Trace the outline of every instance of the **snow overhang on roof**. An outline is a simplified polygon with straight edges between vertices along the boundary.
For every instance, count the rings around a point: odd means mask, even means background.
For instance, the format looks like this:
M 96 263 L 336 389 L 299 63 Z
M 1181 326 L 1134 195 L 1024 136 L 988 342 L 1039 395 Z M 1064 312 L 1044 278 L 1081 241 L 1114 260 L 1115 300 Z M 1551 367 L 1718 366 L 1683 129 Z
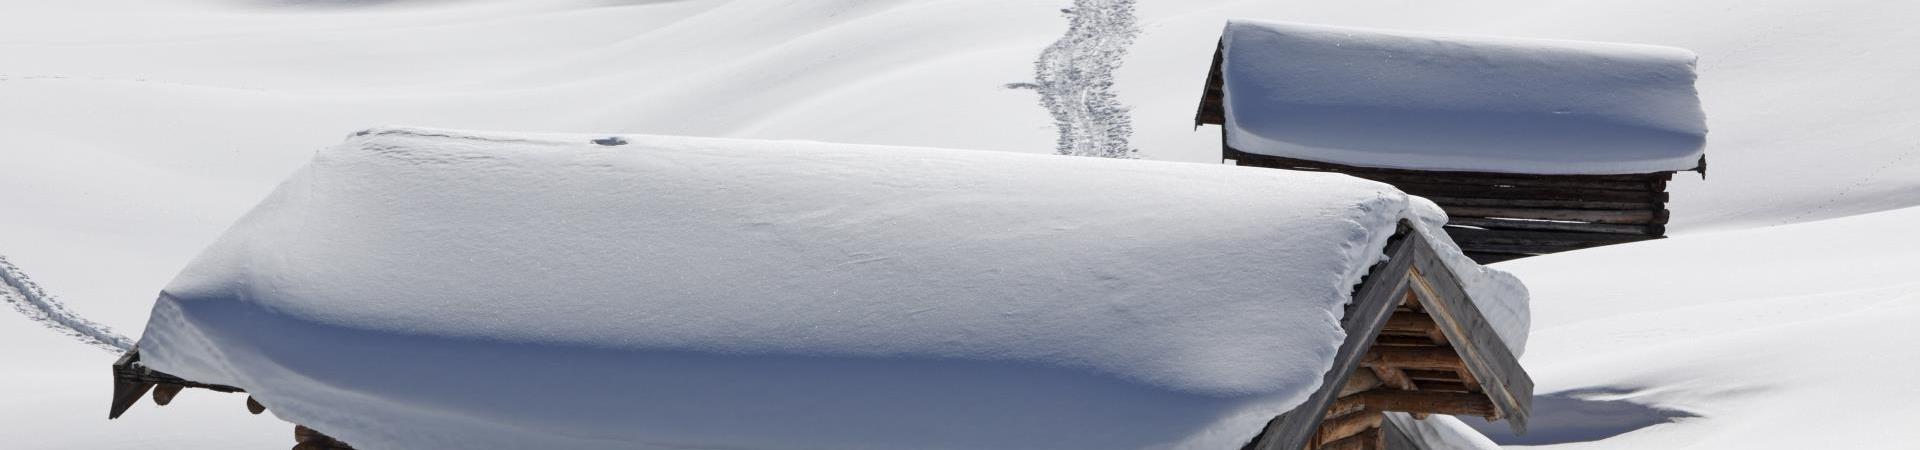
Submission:
M 1225 125 L 1226 145 L 1242 152 L 1366 167 L 1452 171 L 1545 174 L 1624 174 L 1692 170 L 1702 165 L 1706 125 L 1695 86 L 1695 55 L 1683 49 L 1639 45 L 1459 36 L 1238 20 L 1229 22 L 1222 37 L 1217 70 L 1197 120 Z
M 363 131 L 317 157 L 221 237 L 163 291 L 139 347 L 144 367 L 196 382 L 244 389 L 282 417 L 368 448 L 599 448 L 657 443 L 706 447 L 1019 448 L 1237 448 L 1272 418 L 1295 407 L 1317 388 L 1343 341 L 1342 311 L 1401 223 L 1429 238 L 1516 355 L 1526 336 L 1525 291 L 1510 275 L 1467 262 L 1438 229 L 1444 218 L 1432 204 L 1378 183 L 1337 175 L 1205 165 L 895 147 L 641 136 L 534 135 L 409 129 Z

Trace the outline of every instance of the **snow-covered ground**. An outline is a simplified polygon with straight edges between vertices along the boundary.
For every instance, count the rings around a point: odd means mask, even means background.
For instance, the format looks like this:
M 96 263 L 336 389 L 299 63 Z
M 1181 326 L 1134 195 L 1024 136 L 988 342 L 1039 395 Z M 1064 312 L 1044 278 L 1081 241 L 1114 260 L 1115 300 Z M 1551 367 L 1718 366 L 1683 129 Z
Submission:
M 1920 415 L 1911 403 L 1920 397 L 1920 388 L 1887 373 L 1920 368 L 1920 354 L 1909 347 L 1920 335 L 1911 324 L 1920 318 L 1919 242 L 1906 236 L 1920 224 L 1920 207 L 1799 224 L 1685 236 L 1674 239 L 1518 260 L 1498 266 L 1524 278 L 1534 295 L 1534 330 L 1524 363 L 1538 383 L 1532 434 L 1505 440 L 1532 444 L 1610 438 L 1565 448 L 1909 448 L 1920 441 L 1920 429 L 1908 425 Z
M 354 130 L 384 124 L 535 131 L 622 132 L 795 139 L 1045 153 L 1056 150 L 1054 120 L 1032 91 L 1005 86 L 1033 80 L 1035 60 L 1066 31 L 1065 0 L 464 0 L 370 1 L 232 0 L 69 0 L 0 2 L 0 241 L 0 252 L 80 314 L 121 330 L 140 330 L 158 287 L 312 153 Z M 1709 122 L 1710 179 L 1676 181 L 1674 239 L 1507 263 L 1535 290 L 1536 339 L 1525 359 L 1550 404 L 1580 405 L 1621 425 L 1559 434 L 1597 442 L 1569 447 L 1797 447 L 1795 439 L 1866 439 L 1896 432 L 1917 413 L 1901 406 L 1920 392 L 1871 375 L 1917 368 L 1900 343 L 1920 337 L 1905 326 L 1899 270 L 1913 267 L 1917 251 L 1896 235 L 1919 221 L 1920 164 L 1920 56 L 1907 47 L 1920 40 L 1920 3 L 1855 0 L 1698 0 L 1412 2 L 1396 1 L 1155 0 L 1138 2 L 1138 36 L 1115 80 L 1120 104 L 1132 110 L 1132 146 L 1148 159 L 1205 161 L 1217 155 L 1217 128 L 1192 129 L 1191 118 L 1215 40 L 1226 17 L 1239 17 L 1439 32 L 1645 43 L 1685 48 L 1700 54 L 1700 86 Z M 267 448 L 291 443 L 284 422 L 241 413 L 241 397 L 190 393 L 162 412 L 144 404 L 119 421 L 104 421 L 110 356 L 10 313 L 0 315 L 0 374 L 20 387 L 0 398 L 0 446 L 11 448 Z

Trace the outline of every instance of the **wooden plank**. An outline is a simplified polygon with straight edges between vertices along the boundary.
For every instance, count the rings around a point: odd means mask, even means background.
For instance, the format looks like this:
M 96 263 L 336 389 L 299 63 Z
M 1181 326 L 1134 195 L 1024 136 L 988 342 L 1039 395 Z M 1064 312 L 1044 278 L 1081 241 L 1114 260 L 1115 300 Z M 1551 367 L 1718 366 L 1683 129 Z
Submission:
M 1432 340 L 1422 336 L 1386 335 L 1382 335 L 1376 340 L 1375 345 L 1380 346 L 1409 347 L 1435 347 L 1436 345 Z
M 1382 448 L 1381 435 L 1377 428 L 1366 430 L 1353 436 L 1319 446 L 1317 450 L 1376 450 Z
M 156 386 L 152 392 L 152 399 L 157 405 L 164 406 L 169 405 L 172 401 L 184 388 L 184 386 L 169 384 L 161 384 Z
M 1351 396 L 1350 403 L 1360 403 L 1368 410 L 1414 413 L 1424 413 L 1484 417 L 1497 415 L 1495 403 L 1483 394 L 1444 392 L 1379 390 L 1373 390 Z
M 1347 334 L 1335 356 L 1332 366 L 1323 377 L 1322 387 L 1342 386 L 1356 369 L 1389 316 L 1410 288 L 1408 275 L 1415 260 L 1415 245 L 1428 245 L 1423 241 L 1416 241 L 1418 235 L 1403 223 L 1384 250 L 1389 259 L 1374 265 L 1353 296 L 1351 304 L 1342 321 L 1342 327 Z M 1323 414 L 1335 400 L 1338 389 L 1324 388 L 1313 392 L 1302 404 L 1270 421 L 1267 427 L 1249 448 L 1255 450 L 1298 450 L 1307 444 L 1324 418 Z
M 1532 254 L 1520 254 L 1500 253 L 1477 251 L 1465 251 L 1465 255 L 1479 264 L 1490 264 L 1533 256 Z
M 1414 380 L 1417 390 L 1423 392 L 1450 393 L 1456 393 L 1465 394 L 1473 391 L 1466 386 L 1461 382 L 1456 380 L 1442 381 L 1418 380 Z
M 1462 379 L 1459 375 L 1457 371 L 1450 369 L 1421 369 L 1403 368 L 1402 372 L 1417 382 L 1426 381 L 1461 383 Z
M 242 392 L 239 388 L 229 386 L 199 383 L 149 369 L 140 364 L 140 351 L 136 346 L 122 355 L 111 367 L 114 383 L 114 391 L 109 408 L 109 419 L 116 419 L 121 416 L 156 386 L 165 385 L 206 389 L 218 392 Z M 163 395 L 156 391 L 155 401 L 161 401 L 161 397 L 170 402 L 177 391 Z
M 1509 244 L 1550 246 L 1555 245 L 1587 246 L 1608 245 L 1635 242 L 1661 238 L 1642 234 L 1623 234 L 1556 231 L 1502 230 L 1485 230 L 1453 227 L 1444 229 L 1456 243 L 1465 246 L 1472 244 Z
M 1515 432 L 1524 432 L 1532 401 L 1533 382 L 1512 353 L 1462 288 L 1460 282 L 1416 232 L 1410 239 L 1416 241 L 1414 256 L 1414 273 L 1409 282 L 1419 294 L 1419 300 L 1457 349 L 1486 396 L 1494 402 L 1497 414 L 1506 418 Z
M 1497 207 L 1443 207 L 1450 217 L 1500 218 L 1546 220 L 1575 221 L 1614 224 L 1666 224 L 1669 217 L 1668 210 L 1597 210 L 1551 209 Z
M 1648 174 L 1626 180 L 1603 180 L 1561 177 L 1548 175 L 1523 178 L 1509 174 L 1484 174 L 1458 175 L 1442 172 L 1411 171 L 1407 172 L 1380 172 L 1367 169 L 1356 169 L 1337 172 L 1396 185 L 1412 184 L 1469 188 L 1487 188 L 1492 187 L 1515 188 L 1569 189 L 1631 193 L 1665 192 L 1669 177 L 1658 174 Z
M 1548 244 L 1539 245 L 1529 244 L 1503 244 L 1469 243 L 1460 245 L 1463 251 L 1518 254 L 1537 255 L 1550 254 L 1601 246 L 1600 244 L 1588 245 L 1570 245 Z
M 1562 209 L 1609 210 L 1652 210 L 1664 207 L 1663 202 L 1623 202 L 1572 200 L 1480 198 L 1431 196 L 1409 191 L 1409 194 L 1424 197 L 1443 207 L 1494 207 Z
M 1669 196 L 1666 192 L 1647 189 L 1637 190 L 1602 189 L 1535 185 L 1529 186 L 1474 185 L 1460 184 L 1439 184 L 1409 181 L 1388 182 L 1406 192 L 1425 197 L 1450 197 L 1492 199 L 1556 200 L 1582 202 L 1610 202 L 1644 204 L 1663 203 L 1669 201 Z
M 1420 170 L 1365 167 L 1242 152 L 1228 146 L 1223 153 L 1228 158 L 1250 163 L 1255 166 L 1292 169 L 1330 171 L 1353 174 L 1357 176 L 1366 175 L 1406 175 L 1426 177 L 1435 180 L 1457 179 L 1462 180 L 1495 179 L 1511 180 L 1517 184 L 1529 181 L 1539 182 L 1606 181 L 1639 182 L 1664 181 L 1671 179 L 1673 171 L 1631 174 L 1585 175 L 1557 174 L 1532 174 L 1493 172 Z
M 1330 420 L 1323 424 L 1316 438 L 1316 444 L 1323 446 L 1380 427 L 1384 417 L 1377 411 L 1365 411 L 1359 413 L 1347 415 L 1336 419 Z
M 1325 418 L 1330 419 L 1337 418 L 1359 413 L 1365 411 L 1365 403 L 1356 397 L 1348 396 L 1337 398 L 1331 407 L 1330 406 L 1325 415 Z M 1366 373 L 1366 371 L 1356 371 L 1356 373 Z
M 1349 377 L 1342 389 L 1339 396 L 1343 397 L 1378 387 L 1384 383 L 1379 378 L 1370 371 L 1356 371 L 1353 375 Z
M 1217 42 L 1211 66 L 1203 90 L 1203 94 L 1195 116 L 1195 127 L 1205 124 L 1223 125 L 1225 120 L 1224 103 L 1224 86 L 1222 74 L 1222 69 L 1224 57 L 1224 38 Z
M 109 420 L 116 419 L 125 413 L 133 405 L 138 403 L 155 384 L 151 383 L 122 381 L 116 380 L 110 406 Z
M 1399 369 L 1417 368 L 1422 369 L 1444 369 L 1451 370 L 1465 364 L 1462 360 L 1452 349 L 1439 347 L 1427 348 L 1398 348 L 1376 347 L 1371 349 L 1363 364 L 1370 366 L 1381 366 Z
M 1473 227 L 1488 229 L 1502 229 L 1525 230 L 1582 232 L 1624 234 L 1651 235 L 1659 236 L 1664 235 L 1665 227 L 1661 225 L 1621 224 L 1606 224 L 1579 222 L 1521 220 L 1490 218 L 1452 217 L 1448 220 L 1448 228 Z
M 1407 312 L 1396 312 L 1389 319 L 1384 328 L 1387 331 L 1394 331 L 1409 332 L 1415 334 L 1424 334 L 1430 330 L 1436 329 L 1437 325 L 1430 317 L 1423 313 Z

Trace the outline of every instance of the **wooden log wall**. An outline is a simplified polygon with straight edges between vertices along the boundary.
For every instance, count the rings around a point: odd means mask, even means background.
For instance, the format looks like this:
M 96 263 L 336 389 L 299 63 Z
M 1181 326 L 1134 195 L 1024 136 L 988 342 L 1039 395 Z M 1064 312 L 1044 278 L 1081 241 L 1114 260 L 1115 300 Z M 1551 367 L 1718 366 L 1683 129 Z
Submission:
M 1341 173 L 1391 184 L 1407 193 L 1432 200 L 1448 213 L 1450 220 L 1446 230 L 1466 254 L 1482 264 L 1593 247 L 1663 238 L 1669 218 L 1667 184 L 1673 172 L 1624 175 L 1544 175 L 1427 171 L 1368 168 L 1254 154 L 1226 148 L 1223 157 L 1244 166 Z

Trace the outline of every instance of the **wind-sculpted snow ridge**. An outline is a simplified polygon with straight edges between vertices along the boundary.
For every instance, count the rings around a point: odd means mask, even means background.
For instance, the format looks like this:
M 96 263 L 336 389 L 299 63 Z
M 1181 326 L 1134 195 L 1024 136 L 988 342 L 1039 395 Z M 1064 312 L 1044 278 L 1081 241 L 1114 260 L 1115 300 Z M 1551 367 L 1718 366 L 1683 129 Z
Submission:
M 1113 90 L 1114 74 L 1138 32 L 1133 0 L 1076 0 L 1074 6 L 1062 11 L 1069 19 L 1069 28 L 1065 35 L 1044 50 L 1036 64 L 1036 83 L 1017 87 L 1031 87 L 1040 93 L 1042 105 L 1054 116 L 1058 130 L 1057 154 L 1133 159 L 1138 151 L 1129 144 L 1132 128 L 1128 108 L 1121 104 Z
M 29 319 L 73 337 L 87 344 L 112 352 L 120 352 L 132 348 L 132 340 L 113 331 L 107 327 L 75 315 L 56 299 L 48 294 L 3 256 L 0 256 L 0 296 Z

